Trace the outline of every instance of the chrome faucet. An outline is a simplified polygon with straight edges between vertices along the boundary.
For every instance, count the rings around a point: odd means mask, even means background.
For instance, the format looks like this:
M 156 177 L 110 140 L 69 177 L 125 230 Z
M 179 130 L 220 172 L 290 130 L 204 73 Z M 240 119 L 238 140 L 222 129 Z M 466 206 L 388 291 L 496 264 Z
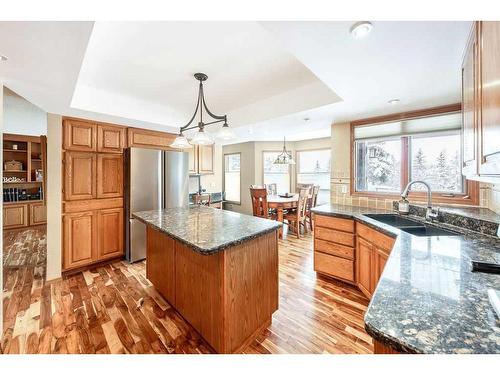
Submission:
M 420 180 L 416 180 L 408 183 L 406 187 L 403 191 L 401 195 L 401 196 L 405 201 L 407 197 L 411 186 L 416 183 L 420 183 L 426 186 L 427 190 L 427 194 L 428 200 L 426 214 L 426 220 L 431 221 L 438 218 L 439 214 L 439 208 L 435 209 L 432 208 L 432 194 L 430 185 L 424 181 Z

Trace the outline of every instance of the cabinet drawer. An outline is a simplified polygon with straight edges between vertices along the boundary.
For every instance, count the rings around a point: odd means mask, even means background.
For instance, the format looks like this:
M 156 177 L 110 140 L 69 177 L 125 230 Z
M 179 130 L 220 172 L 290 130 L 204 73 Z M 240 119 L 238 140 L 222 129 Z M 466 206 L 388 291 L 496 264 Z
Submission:
M 318 226 L 346 232 L 354 233 L 354 221 L 349 219 L 336 218 L 318 215 L 315 215 L 315 224 Z
M 378 247 L 390 252 L 391 251 L 395 241 L 395 239 L 381 233 L 362 224 L 357 223 L 357 234 L 361 237 L 374 244 Z
M 314 252 L 314 267 L 315 271 L 345 280 L 352 282 L 354 282 L 354 261 L 330 255 L 319 252 Z
M 354 234 L 334 230 L 317 226 L 314 231 L 315 239 L 320 239 L 329 241 L 348 246 L 354 247 L 355 242 L 355 238 Z
M 320 252 L 353 260 L 354 258 L 354 248 L 327 241 L 316 239 L 314 242 L 314 250 Z

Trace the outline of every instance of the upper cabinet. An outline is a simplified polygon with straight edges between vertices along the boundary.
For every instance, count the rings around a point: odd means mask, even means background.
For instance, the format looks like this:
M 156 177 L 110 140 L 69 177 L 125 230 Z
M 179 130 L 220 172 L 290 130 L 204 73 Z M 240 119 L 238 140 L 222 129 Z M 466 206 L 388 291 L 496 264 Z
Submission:
M 214 174 L 214 145 L 196 145 L 191 148 L 187 150 L 189 154 L 189 173 L 194 174 Z
M 103 154 L 97 154 L 97 198 L 114 198 L 123 196 L 123 156 L 120 154 L 113 155 Z
M 178 150 L 170 148 L 170 146 L 176 137 L 175 134 L 168 133 L 136 128 L 128 128 L 127 131 L 128 147 L 134 147 L 151 148 L 178 151 Z
M 95 153 L 77 152 L 66 152 L 64 162 L 64 194 L 65 200 L 91 199 L 96 198 L 96 164 L 97 156 Z
M 463 122 L 463 153 L 464 157 L 463 172 L 469 179 L 498 181 L 500 177 L 500 120 L 500 74 L 500 22 L 482 22 L 475 22 L 465 51 L 462 67 L 462 100 Z
M 97 150 L 97 124 L 84 121 L 80 121 L 71 119 L 65 119 L 63 125 L 63 148 L 67 150 L 78 151 L 88 151 L 92 152 Z
M 122 153 L 124 148 L 126 147 L 125 142 L 126 133 L 126 129 L 121 127 L 106 125 L 98 125 L 97 132 L 97 151 L 100 152 L 118 153 Z
M 479 173 L 482 175 L 500 175 L 500 70 L 500 22 L 492 22 L 480 22 L 479 42 L 481 47 L 480 50 L 480 70 L 481 80 L 480 84 L 481 94 L 481 118 L 480 125 L 481 129 L 480 158 Z

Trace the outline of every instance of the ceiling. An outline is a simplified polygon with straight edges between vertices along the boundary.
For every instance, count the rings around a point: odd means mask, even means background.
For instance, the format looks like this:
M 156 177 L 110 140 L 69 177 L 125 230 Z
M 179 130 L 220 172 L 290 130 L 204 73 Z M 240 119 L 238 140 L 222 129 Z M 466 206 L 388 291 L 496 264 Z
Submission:
M 239 137 L 237 141 L 281 139 L 285 135 L 291 140 L 329 136 L 331 124 L 372 116 L 452 103 L 460 100 L 460 71 L 461 57 L 471 22 L 373 22 L 374 28 L 366 38 L 357 40 L 351 37 L 349 30 L 353 22 L 281 22 L 0 22 L 0 54 L 8 56 L 9 60 L 0 64 L 0 76 L 5 85 L 46 111 L 162 130 L 173 131 L 188 120 L 193 113 L 197 92 L 197 83 L 191 75 L 199 70 L 210 76 L 205 85 L 206 100 L 211 110 L 218 114 L 226 114 Z M 399 97 L 400 105 L 389 105 L 386 101 Z

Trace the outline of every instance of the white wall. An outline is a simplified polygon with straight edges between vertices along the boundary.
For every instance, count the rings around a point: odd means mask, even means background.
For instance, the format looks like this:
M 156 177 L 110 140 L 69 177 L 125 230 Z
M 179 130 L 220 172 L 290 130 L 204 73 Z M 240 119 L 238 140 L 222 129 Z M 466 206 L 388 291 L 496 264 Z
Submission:
M 47 134 L 47 113 L 38 107 L 23 98 L 7 88 L 4 88 L 4 133 L 9 133 L 27 135 L 38 136 Z
M 47 114 L 47 169 L 46 173 L 47 179 L 46 199 L 47 209 L 47 280 L 53 280 L 61 277 L 62 235 L 62 116 L 54 114 Z

